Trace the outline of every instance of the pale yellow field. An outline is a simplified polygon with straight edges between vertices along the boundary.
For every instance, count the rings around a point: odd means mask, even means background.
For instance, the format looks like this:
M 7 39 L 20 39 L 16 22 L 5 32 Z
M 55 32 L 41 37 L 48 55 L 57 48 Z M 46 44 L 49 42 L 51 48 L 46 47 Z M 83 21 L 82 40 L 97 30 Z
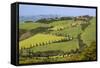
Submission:
M 19 42 L 19 48 L 27 48 L 37 46 L 42 44 L 46 44 L 58 41 L 65 39 L 66 39 L 66 38 L 62 36 L 58 36 L 49 34 L 39 34 L 41 33 L 37 34 L 27 39 L 23 40 Z

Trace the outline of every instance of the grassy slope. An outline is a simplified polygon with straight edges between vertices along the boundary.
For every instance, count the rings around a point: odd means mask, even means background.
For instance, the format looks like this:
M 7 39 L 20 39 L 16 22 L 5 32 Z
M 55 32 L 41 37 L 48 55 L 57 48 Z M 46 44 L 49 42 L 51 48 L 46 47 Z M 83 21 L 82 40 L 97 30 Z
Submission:
M 90 22 L 92 23 L 85 29 L 85 30 L 82 34 L 81 36 L 83 40 L 83 42 L 87 44 L 88 45 L 90 45 L 91 42 L 96 40 L 96 22 L 94 17 Z
M 72 37 L 76 37 L 78 33 L 79 34 L 81 31 L 81 30 L 80 26 L 76 27 L 71 27 L 71 23 L 73 23 L 73 21 L 71 20 L 66 20 L 62 21 L 58 21 L 48 24 L 55 27 L 57 26 L 61 26 L 66 27 L 66 28 L 60 31 L 53 31 L 50 33 L 55 34 L 55 33 L 66 34 L 64 35 L 68 34 L 72 36 Z M 42 35 L 42 36 L 38 34 L 39 35 L 33 36 L 25 40 L 21 41 L 20 41 L 19 45 L 21 46 L 19 47 L 26 47 L 26 48 L 36 44 L 41 44 L 43 42 L 47 43 L 49 41 L 53 42 L 51 41 L 59 39 L 57 40 L 59 40 L 61 39 L 53 36 L 48 36 L 50 35 L 46 36 L 48 35 Z M 78 46 L 77 41 L 73 40 L 74 41 L 70 41 L 66 43 L 66 42 L 59 43 L 55 43 L 49 44 L 50 46 L 51 47 L 47 46 L 42 46 L 44 47 L 40 46 L 40 48 L 38 50 L 42 49 L 41 48 L 45 50 L 45 47 L 48 47 L 48 49 L 57 48 L 62 48 L 62 51 L 64 47 L 65 48 L 67 52 L 67 49 L 69 52 L 70 49 L 74 49 L 78 48 Z M 28 30 L 33 29 L 39 26 L 38 24 L 42 24 L 40 23 L 25 23 L 20 26 L 20 27 Z M 51 45 L 55 45 L 56 46 L 51 46 Z M 61 45 L 63 46 L 60 46 Z M 36 48 L 37 50 L 37 47 Z
M 53 31 L 50 33 L 54 34 L 58 33 L 59 34 L 65 35 L 69 34 L 71 36 L 76 38 L 79 33 L 81 33 L 82 29 L 81 31 L 81 26 L 79 26 L 75 27 L 65 28 L 64 30 L 58 31 Z
M 29 30 L 34 29 L 40 26 L 40 25 L 44 25 L 40 23 L 36 23 L 32 22 L 33 23 L 21 23 L 19 26 L 20 30 L 21 29 Z
M 68 34 L 72 36 L 73 37 L 77 37 L 78 34 L 82 32 L 81 28 L 82 27 L 78 25 L 77 27 L 72 27 L 71 24 L 74 23 L 76 23 L 71 20 L 67 20 L 69 21 L 66 20 L 64 21 L 57 21 L 50 24 L 51 25 L 52 25 L 56 27 L 57 26 L 58 27 L 62 27 L 60 26 L 65 27 L 63 30 L 57 31 L 53 31 L 50 33 L 55 34 L 59 33 L 57 34 L 67 35 Z
M 79 48 L 78 43 L 78 42 L 75 38 L 74 40 L 66 42 L 55 43 L 49 44 L 45 46 L 40 46 L 34 47 L 32 48 L 33 52 L 43 51 L 54 50 L 58 50 L 69 51 L 73 49 L 74 50 L 77 48 Z M 53 31 L 50 33 L 56 33 L 69 34 L 74 37 L 78 36 L 76 35 L 78 34 L 82 31 L 80 26 L 75 27 L 71 28 L 70 25 L 70 23 L 74 22 L 72 21 L 57 21 L 49 24 L 56 27 L 57 25 L 58 27 L 62 26 L 66 27 L 66 29 L 59 31 Z M 92 19 L 91 21 L 91 25 L 88 26 L 84 32 L 83 31 L 81 36 L 83 41 L 84 42 L 88 45 L 90 45 L 90 44 L 93 40 L 97 40 L 95 39 L 96 37 L 96 32 L 95 27 L 96 29 L 95 24 L 95 19 Z M 29 59 L 31 60 L 28 59 L 24 61 L 20 61 L 20 63 L 33 63 L 44 62 L 46 61 L 42 60 L 43 58 L 38 59 L 40 60 L 34 59 Z M 36 29 L 38 25 L 35 26 L 34 24 L 32 25 L 33 24 L 28 25 L 26 24 L 25 28 L 24 26 L 20 28 L 28 29 L 27 28 L 29 29 L 27 30 L 34 29 L 36 26 Z M 37 43 L 38 42 L 43 40 L 39 40 L 39 39 L 47 37 L 45 38 L 49 38 L 50 37 L 51 39 L 51 36 L 48 36 L 46 35 L 42 37 L 40 36 L 39 38 L 38 36 L 36 37 L 37 39 Z M 67 58 L 69 57 L 65 58 L 67 59 L 63 58 L 59 58 L 59 60 L 64 61 L 69 61 Z M 28 43 L 29 45 L 29 42 L 25 41 L 23 42 L 25 42 L 24 44 L 26 47 Z M 32 44 L 36 39 L 33 39 L 34 40 L 31 39 L 31 40 Z M 56 63 L 57 61 L 58 60 L 54 58 L 53 61 L 54 59 Z M 50 59 L 46 59 L 44 60 L 48 60 Z M 72 59 L 71 56 L 70 59 Z M 33 37 L 29 37 L 31 38 L 32 38 Z
M 70 20 L 64 20 L 62 21 L 56 21 L 49 24 L 52 26 L 62 26 L 69 27 L 72 22 L 74 21 Z
M 27 48 L 31 46 L 35 46 L 37 44 L 47 43 L 60 40 L 63 39 L 64 39 L 66 38 L 62 36 L 58 36 L 47 34 L 36 34 L 36 35 L 24 40 L 20 41 L 19 44 L 20 48 L 24 48 L 23 47 Z
M 73 23 L 73 21 L 69 20 L 65 20 L 63 21 L 56 21 L 52 23 L 48 24 L 55 27 L 57 26 L 61 26 L 66 27 L 66 28 L 60 31 L 54 31 L 50 32 L 53 34 L 57 33 L 60 34 L 64 34 L 64 35 L 68 34 L 72 36 L 73 37 L 77 37 L 77 36 L 81 31 L 82 33 L 81 26 L 73 27 L 71 27 L 71 23 Z M 49 42 L 47 41 L 57 40 L 53 38 L 53 35 L 52 38 L 54 39 L 51 39 L 51 36 L 46 36 L 48 35 L 43 36 L 39 36 L 38 34 L 38 36 L 36 35 L 35 37 L 33 36 L 28 39 L 21 41 L 19 42 L 21 43 L 19 43 L 21 47 L 25 47 L 29 46 L 33 44 L 37 44 L 35 43 L 39 44 L 43 42 Z M 91 41 L 95 40 L 95 19 L 92 19 L 91 21 L 91 25 L 88 26 L 88 29 L 87 27 L 84 33 L 83 31 L 82 37 L 83 41 L 87 44 L 89 45 Z M 23 23 L 25 24 L 21 24 L 20 27 L 22 29 L 28 29 L 26 30 L 34 29 L 40 26 L 41 23 Z M 71 43 L 68 45 L 72 45 L 74 43 L 72 40 Z M 57 44 L 49 44 L 52 45 L 60 45 L 56 43 Z M 44 25 L 43 23 L 42 25 Z
M 67 42 L 62 42 L 49 44 L 45 46 L 38 46 L 33 48 L 33 52 L 36 52 L 41 51 L 42 53 L 42 51 L 55 50 L 60 50 L 65 51 L 76 50 L 74 49 L 79 48 L 77 40 L 72 40 L 74 41 L 67 41 L 69 42 L 65 41 Z

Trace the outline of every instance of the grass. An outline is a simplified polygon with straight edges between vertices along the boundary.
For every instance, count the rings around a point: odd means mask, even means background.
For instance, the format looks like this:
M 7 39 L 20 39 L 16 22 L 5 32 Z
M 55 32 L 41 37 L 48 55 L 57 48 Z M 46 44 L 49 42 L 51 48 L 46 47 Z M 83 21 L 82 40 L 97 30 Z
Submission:
M 82 32 L 81 28 L 82 27 L 78 25 L 77 27 L 71 27 L 71 26 L 68 28 L 66 28 L 62 30 L 58 31 L 52 31 L 51 34 L 58 34 L 65 35 L 69 35 L 75 38 L 76 38 L 78 34 Z
M 20 30 L 21 29 L 29 30 L 34 29 L 40 26 L 38 23 L 21 23 L 19 26 Z
M 39 45 L 45 43 L 43 44 L 51 43 L 55 41 L 58 41 L 66 38 L 62 36 L 51 35 L 49 34 L 36 34 L 36 35 L 24 40 L 20 41 L 19 44 L 19 48 L 29 48 L 30 46 L 34 46 Z
M 47 24 L 38 23 L 32 22 L 30 23 L 23 23 L 19 24 L 19 29 L 22 29 L 29 30 L 37 28 L 41 26 L 45 26 L 46 25 L 47 27 Z
M 90 22 L 91 23 L 85 30 L 82 34 L 81 36 L 84 43 L 85 43 L 89 46 L 91 42 L 96 40 L 96 22 L 94 17 Z
M 70 24 L 74 21 L 70 20 L 65 20 L 61 21 L 56 21 L 49 24 L 52 26 L 66 26 L 66 27 L 70 26 Z
M 70 52 L 71 50 L 75 50 L 79 48 L 78 43 L 78 42 L 75 38 L 75 40 L 63 42 L 61 42 L 49 44 L 45 46 L 40 46 L 34 47 L 32 48 L 33 52 L 39 52 L 37 51 L 43 52 L 41 51 L 46 51 L 59 50 L 66 52 Z

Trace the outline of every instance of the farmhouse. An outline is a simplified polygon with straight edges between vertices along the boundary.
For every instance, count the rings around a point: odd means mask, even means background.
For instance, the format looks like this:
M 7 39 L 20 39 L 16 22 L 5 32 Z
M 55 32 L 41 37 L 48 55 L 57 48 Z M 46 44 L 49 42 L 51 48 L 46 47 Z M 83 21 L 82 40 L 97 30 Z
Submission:
M 92 17 L 88 15 L 83 15 L 85 16 L 78 16 L 74 18 L 74 21 L 82 21 L 89 22 Z

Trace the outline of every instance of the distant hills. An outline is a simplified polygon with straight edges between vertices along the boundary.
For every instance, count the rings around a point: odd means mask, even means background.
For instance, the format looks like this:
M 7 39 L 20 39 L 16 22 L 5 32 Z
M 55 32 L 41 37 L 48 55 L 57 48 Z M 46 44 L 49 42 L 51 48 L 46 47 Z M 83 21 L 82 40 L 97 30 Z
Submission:
M 19 19 L 20 24 L 21 23 L 27 21 L 33 21 L 34 22 L 40 19 L 44 19 L 43 18 L 47 19 L 51 18 L 55 19 L 55 18 L 68 17 L 72 17 L 72 18 L 76 16 L 72 16 L 60 15 L 33 15 L 31 16 L 20 16 Z M 89 16 L 87 15 L 79 15 L 82 16 Z M 91 15 L 91 17 L 92 17 L 92 16 Z
M 36 21 L 43 18 L 49 19 L 47 18 L 54 18 L 58 17 L 58 18 L 62 16 L 58 15 L 36 15 L 34 16 L 20 16 L 19 19 L 20 22 L 29 21 Z

